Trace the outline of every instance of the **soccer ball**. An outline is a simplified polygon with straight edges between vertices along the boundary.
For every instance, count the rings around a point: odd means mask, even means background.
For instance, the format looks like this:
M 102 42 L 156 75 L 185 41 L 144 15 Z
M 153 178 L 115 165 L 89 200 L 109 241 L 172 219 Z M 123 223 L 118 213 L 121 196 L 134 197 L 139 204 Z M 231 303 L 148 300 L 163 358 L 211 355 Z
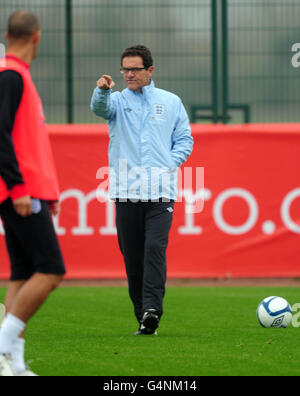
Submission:
M 257 309 L 257 318 L 262 327 L 269 328 L 273 327 L 276 328 L 286 328 L 290 323 L 292 319 L 292 312 L 290 304 L 283 298 L 275 296 L 271 296 L 264 299 L 259 305 Z

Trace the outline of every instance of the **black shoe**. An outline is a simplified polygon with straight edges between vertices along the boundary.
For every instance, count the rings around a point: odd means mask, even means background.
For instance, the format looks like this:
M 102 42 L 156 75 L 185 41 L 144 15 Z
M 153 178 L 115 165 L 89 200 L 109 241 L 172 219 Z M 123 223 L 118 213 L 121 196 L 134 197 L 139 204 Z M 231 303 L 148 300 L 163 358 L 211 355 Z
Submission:
M 158 335 L 157 331 L 156 330 L 153 332 L 143 332 L 145 331 L 141 330 L 141 326 L 134 334 L 135 336 L 142 335 Z
M 145 335 L 151 335 L 153 334 L 157 335 L 156 329 L 158 328 L 159 323 L 159 319 L 158 312 L 154 309 L 150 309 L 146 311 L 145 312 L 142 319 L 140 327 L 137 333 L 139 333 Z
M 142 335 L 144 335 L 141 330 L 141 325 L 138 330 L 134 333 L 135 336 Z

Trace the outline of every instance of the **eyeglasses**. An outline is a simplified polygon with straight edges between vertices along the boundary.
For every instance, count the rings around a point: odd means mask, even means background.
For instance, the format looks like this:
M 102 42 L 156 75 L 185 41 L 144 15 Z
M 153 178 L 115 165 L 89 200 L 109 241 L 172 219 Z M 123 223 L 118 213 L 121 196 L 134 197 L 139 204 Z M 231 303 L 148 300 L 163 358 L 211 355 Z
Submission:
M 121 74 L 129 74 L 127 73 L 131 72 L 135 74 L 140 71 L 147 68 L 144 67 L 142 68 L 135 67 L 137 68 L 126 68 L 122 67 L 120 70 Z

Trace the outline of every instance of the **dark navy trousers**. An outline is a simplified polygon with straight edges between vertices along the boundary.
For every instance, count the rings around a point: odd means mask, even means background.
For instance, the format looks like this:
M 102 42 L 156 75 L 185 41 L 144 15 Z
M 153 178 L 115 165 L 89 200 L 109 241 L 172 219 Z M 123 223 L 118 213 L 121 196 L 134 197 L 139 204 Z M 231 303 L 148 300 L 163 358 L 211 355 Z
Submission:
M 140 322 L 142 318 L 144 311 L 148 309 L 156 309 L 160 318 L 163 313 L 163 299 L 165 294 L 166 274 L 166 251 L 168 243 L 168 237 L 172 222 L 174 206 L 174 201 L 163 202 L 161 198 L 159 202 L 143 201 L 134 202 L 128 201 L 124 202 L 116 201 L 116 222 L 119 246 L 124 259 L 128 281 L 129 290 L 129 294 L 134 306 L 134 310 L 136 318 Z

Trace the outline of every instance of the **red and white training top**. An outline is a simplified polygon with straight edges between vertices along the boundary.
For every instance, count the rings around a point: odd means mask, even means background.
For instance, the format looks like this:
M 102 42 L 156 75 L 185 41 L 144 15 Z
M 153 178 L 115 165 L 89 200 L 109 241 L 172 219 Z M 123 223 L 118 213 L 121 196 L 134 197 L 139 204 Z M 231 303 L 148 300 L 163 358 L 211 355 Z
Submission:
M 7 151 L 1 151 L 3 158 L 8 156 L 5 160 L 0 161 L 0 203 L 9 198 L 15 199 L 22 196 L 29 195 L 35 198 L 52 201 L 58 200 L 59 196 L 59 185 L 50 143 L 49 137 L 46 130 L 45 119 L 41 100 L 32 80 L 28 65 L 13 55 L 6 55 L 6 66 L 0 69 L 0 78 L 8 71 L 12 71 L 17 73 L 21 76 L 23 84 L 23 89 L 20 100 L 14 118 L 11 131 L 5 130 L 5 126 L 9 125 L 12 115 L 8 113 L 1 116 L 0 131 L 0 135 L 5 136 L 7 147 Z M 11 170 L 6 172 L 5 166 L 9 167 L 10 157 L 7 155 L 10 150 L 15 152 L 11 154 L 11 160 L 17 161 L 20 178 L 15 177 L 15 181 L 11 183 L 7 181 L 11 175 Z M 0 105 L 1 103 L 1 96 L 6 94 L 0 91 Z M 4 116 L 8 121 L 2 120 Z

